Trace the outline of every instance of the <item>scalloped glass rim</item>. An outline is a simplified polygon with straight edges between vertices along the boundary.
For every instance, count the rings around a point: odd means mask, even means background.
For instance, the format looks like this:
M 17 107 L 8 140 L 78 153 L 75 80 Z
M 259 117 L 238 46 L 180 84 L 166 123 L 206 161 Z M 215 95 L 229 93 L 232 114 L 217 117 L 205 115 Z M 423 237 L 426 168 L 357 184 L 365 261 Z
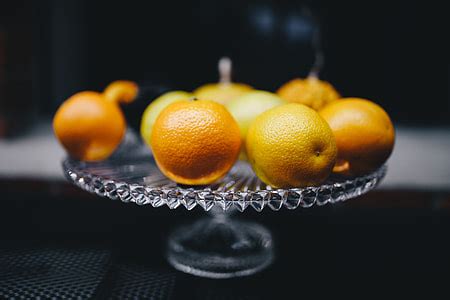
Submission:
M 134 183 L 113 179 L 107 176 L 95 175 L 83 169 L 81 162 L 69 158 L 63 161 L 64 172 L 67 178 L 77 186 L 86 191 L 115 200 L 120 200 L 126 203 L 135 203 L 139 205 L 150 205 L 157 207 L 167 205 L 171 210 L 183 205 L 188 211 L 199 205 L 207 212 L 216 205 L 225 210 L 235 207 L 241 212 L 250 207 L 259 212 L 266 207 L 276 211 L 284 207 L 288 209 L 307 208 L 317 205 L 322 205 L 344 201 L 364 194 L 376 187 L 386 174 L 388 166 L 384 165 L 375 171 L 364 176 L 349 179 L 341 178 L 332 182 L 328 181 L 323 185 L 314 187 L 283 189 L 248 189 L 248 187 L 238 190 L 225 191 L 215 190 L 209 187 L 197 188 L 175 186 L 170 188 L 163 188 L 139 181 Z

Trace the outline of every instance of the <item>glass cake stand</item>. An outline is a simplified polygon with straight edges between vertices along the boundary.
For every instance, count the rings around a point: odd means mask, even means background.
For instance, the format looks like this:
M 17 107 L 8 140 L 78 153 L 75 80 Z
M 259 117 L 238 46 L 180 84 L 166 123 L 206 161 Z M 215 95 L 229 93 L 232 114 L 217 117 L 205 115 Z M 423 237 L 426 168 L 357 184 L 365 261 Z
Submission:
M 67 158 L 63 163 L 64 173 L 69 180 L 82 189 L 95 194 L 128 203 L 158 207 L 166 205 L 171 209 L 182 207 L 191 210 L 198 206 L 211 213 L 188 226 L 179 227 L 168 238 L 166 254 L 169 263 L 177 269 L 190 274 L 211 278 L 229 278 L 254 274 L 270 265 L 274 258 L 273 242 L 270 231 L 255 222 L 237 220 L 231 216 L 234 211 L 244 212 L 247 208 L 260 212 L 266 209 L 277 211 L 283 208 L 289 209 L 304 208 L 344 201 L 359 196 L 373 189 L 383 179 L 387 168 L 383 166 L 372 173 L 356 178 L 331 177 L 321 186 L 315 187 L 284 189 L 274 189 L 260 181 L 254 174 L 250 166 L 244 162 L 238 161 L 228 175 L 219 182 L 209 186 L 195 187 L 178 185 L 165 177 L 158 169 L 148 149 L 135 138 L 128 138 L 127 142 L 109 160 L 93 163 L 88 163 Z

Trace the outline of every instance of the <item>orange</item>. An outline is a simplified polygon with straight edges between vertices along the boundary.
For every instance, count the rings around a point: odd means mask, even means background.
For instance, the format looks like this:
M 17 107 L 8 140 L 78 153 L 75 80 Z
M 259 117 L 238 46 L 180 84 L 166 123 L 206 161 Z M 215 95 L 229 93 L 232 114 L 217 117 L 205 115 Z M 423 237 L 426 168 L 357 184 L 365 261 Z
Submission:
M 333 172 L 347 175 L 362 175 L 374 170 L 382 165 L 389 157 L 393 149 L 395 137 L 395 132 L 394 127 L 387 113 L 378 105 L 368 100 L 357 98 L 345 98 L 340 101 L 335 102 L 328 105 L 319 112 L 322 117 L 327 121 L 333 131 L 336 141 L 338 149 L 338 160 Z
M 325 81 L 321 80 L 314 76 L 310 76 L 304 79 L 297 78 L 290 81 L 285 84 L 278 89 L 277 94 L 286 101 L 298 103 L 306 105 L 316 110 L 320 109 L 329 103 L 340 98 L 339 94 L 331 84 Z
M 230 169 L 237 159 L 240 150 L 241 142 L 240 131 L 236 122 L 224 106 L 212 101 L 204 100 L 191 101 L 181 100 L 167 106 L 158 116 L 154 124 L 151 137 L 151 144 L 155 160 L 162 173 L 175 182 L 188 185 L 202 185 L 209 184 L 223 177 Z
M 54 117 L 53 122 L 54 133 L 59 141 L 69 154 L 74 158 L 85 161 L 96 161 L 106 159 L 113 153 L 120 143 L 126 131 L 126 121 L 118 103 L 122 101 L 130 102 L 137 93 L 129 93 L 128 89 L 134 87 L 127 84 L 123 85 L 115 82 L 112 89 L 105 89 L 109 91 L 115 90 L 116 92 L 107 92 L 108 99 L 104 94 L 92 91 L 84 91 L 75 94 L 65 101 L 58 109 Z
M 246 138 L 246 147 L 249 160 L 257 176 L 264 182 L 274 188 L 284 188 L 314 186 L 321 184 L 330 174 L 335 163 L 337 152 L 336 144 L 331 130 L 326 122 L 316 111 L 302 104 L 292 103 L 275 107 L 259 115 L 251 125 Z

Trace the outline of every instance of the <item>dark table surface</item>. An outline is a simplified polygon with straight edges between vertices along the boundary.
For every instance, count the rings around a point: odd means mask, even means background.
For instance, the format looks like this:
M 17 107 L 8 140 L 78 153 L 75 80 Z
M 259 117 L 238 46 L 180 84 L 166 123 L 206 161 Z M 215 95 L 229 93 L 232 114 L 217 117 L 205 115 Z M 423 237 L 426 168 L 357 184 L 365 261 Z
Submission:
M 1 180 L 0 187 L 2 194 L 0 204 L 0 299 L 12 297 L 27 299 L 35 296 L 63 298 L 123 299 L 127 298 L 146 299 L 297 299 L 307 293 L 334 295 L 340 291 L 346 295 L 356 287 L 364 286 L 374 291 L 382 290 L 388 284 L 408 283 L 408 291 L 425 283 L 450 277 L 450 191 L 420 191 L 404 190 L 376 191 L 341 204 L 307 209 L 256 212 L 250 209 L 235 217 L 255 220 L 271 229 L 275 239 L 276 253 L 275 263 L 265 271 L 251 277 L 228 280 L 211 280 L 198 278 L 175 271 L 166 262 L 163 256 L 166 238 L 175 226 L 193 221 L 206 214 L 199 206 L 190 212 L 182 208 L 170 210 L 166 207 L 156 209 L 149 206 L 141 207 L 90 195 L 68 184 L 25 180 Z

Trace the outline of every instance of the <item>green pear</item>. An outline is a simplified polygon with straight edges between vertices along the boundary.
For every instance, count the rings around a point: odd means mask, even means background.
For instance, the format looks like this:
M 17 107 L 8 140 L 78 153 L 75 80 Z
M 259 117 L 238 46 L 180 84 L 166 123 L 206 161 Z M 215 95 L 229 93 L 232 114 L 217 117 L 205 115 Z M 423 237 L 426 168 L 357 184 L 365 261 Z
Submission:
M 259 90 L 254 90 L 247 93 L 226 103 L 226 107 L 236 120 L 239 126 L 242 140 L 244 146 L 248 129 L 255 118 L 262 113 L 272 108 L 287 103 L 276 94 L 270 92 Z M 246 160 L 246 156 L 245 149 L 242 149 L 240 159 Z
M 247 93 L 240 97 L 234 99 L 228 102 L 225 106 L 237 121 L 240 128 L 241 134 L 242 139 L 245 140 L 249 126 L 256 117 L 267 110 L 272 108 L 286 103 L 285 101 L 275 94 L 270 92 L 260 90 L 256 90 Z
M 151 137 L 153 126 L 157 118 L 161 112 L 168 106 L 173 103 L 181 100 L 185 100 L 189 99 L 194 96 L 190 93 L 183 91 L 172 91 L 163 94 L 150 103 L 145 110 L 142 116 L 140 130 L 141 136 L 145 143 L 149 146 L 151 146 Z

